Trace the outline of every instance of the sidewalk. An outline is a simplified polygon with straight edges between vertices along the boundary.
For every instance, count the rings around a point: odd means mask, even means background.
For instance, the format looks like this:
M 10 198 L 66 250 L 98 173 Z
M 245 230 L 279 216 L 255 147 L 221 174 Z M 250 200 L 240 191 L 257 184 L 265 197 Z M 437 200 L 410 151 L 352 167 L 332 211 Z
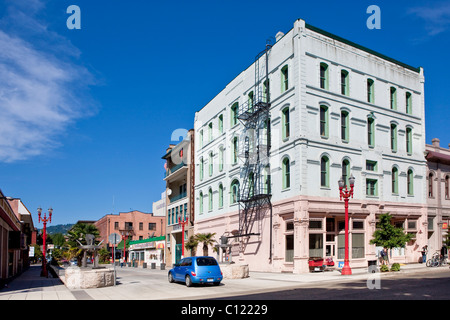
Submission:
M 60 279 L 40 277 L 41 265 L 32 266 L 17 278 L 10 282 L 9 286 L 0 290 L 0 300 L 124 300 L 132 300 L 145 299 L 149 300 L 188 299 L 206 299 L 282 290 L 298 287 L 336 282 L 348 282 L 366 280 L 375 277 L 394 277 L 401 274 L 422 275 L 429 272 L 444 271 L 450 272 L 448 266 L 433 268 L 428 268 L 423 264 L 402 265 L 400 272 L 369 274 L 367 268 L 352 268 L 352 275 L 342 276 L 338 270 L 303 274 L 256 272 L 250 272 L 250 277 L 243 279 L 225 279 L 222 286 L 214 287 L 210 286 L 195 288 L 187 288 L 181 284 L 170 284 L 167 280 L 167 271 L 127 267 L 118 271 L 120 286 L 80 290 L 70 290 L 62 283 Z

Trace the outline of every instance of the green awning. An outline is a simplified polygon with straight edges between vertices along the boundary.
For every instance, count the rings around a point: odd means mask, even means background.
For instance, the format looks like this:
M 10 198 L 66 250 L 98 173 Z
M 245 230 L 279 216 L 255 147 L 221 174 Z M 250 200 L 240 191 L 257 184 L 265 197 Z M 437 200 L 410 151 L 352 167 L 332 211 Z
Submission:
M 117 249 L 123 249 L 124 247 L 123 241 L 124 242 L 123 240 L 117 245 Z M 126 241 L 126 248 L 129 248 L 130 242 L 132 240 L 128 239 Z

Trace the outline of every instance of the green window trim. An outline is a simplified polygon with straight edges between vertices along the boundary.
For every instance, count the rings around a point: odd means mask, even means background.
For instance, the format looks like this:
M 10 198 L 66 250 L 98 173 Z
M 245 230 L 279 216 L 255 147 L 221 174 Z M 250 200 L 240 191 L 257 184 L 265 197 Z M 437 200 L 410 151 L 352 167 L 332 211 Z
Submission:
M 235 102 L 232 106 L 230 112 L 231 112 L 230 123 L 231 127 L 232 127 L 237 124 L 238 116 L 238 110 L 239 106 L 238 102 Z
M 211 177 L 213 174 L 213 155 L 212 151 L 209 155 L 209 176 Z
M 290 134 L 290 114 L 289 107 L 287 107 L 282 110 L 282 136 L 283 140 L 289 138 Z
M 329 88 L 329 76 L 328 78 L 329 70 L 328 65 L 325 63 L 320 63 L 320 74 L 319 72 L 320 80 L 320 88 L 323 89 L 328 90 Z
M 263 102 L 269 102 L 270 100 L 270 83 L 269 79 L 268 79 L 264 81 L 263 84 Z
M 408 114 L 412 114 L 412 96 L 410 92 L 406 92 L 405 96 L 406 100 L 406 113 Z
M 234 137 L 233 140 L 232 160 L 232 164 L 236 164 L 237 163 L 238 155 L 238 138 L 236 137 Z
M 321 175 L 320 176 L 320 183 L 321 187 L 329 187 L 329 183 L 330 179 L 329 174 L 329 159 L 327 156 L 323 156 L 321 159 L 320 164 Z
M 406 129 L 406 150 L 408 155 L 411 155 L 412 153 L 412 129 L 408 127 Z
M 397 152 L 397 125 L 393 124 L 391 124 L 390 134 L 391 146 L 391 151 L 393 152 Z
M 414 177 L 413 172 L 410 168 L 407 173 L 407 192 L 408 196 L 413 196 L 414 194 Z
M 391 180 L 392 194 L 398 195 L 399 191 L 398 186 L 398 169 L 395 167 L 392 168 L 391 176 Z
M 224 156 L 224 152 L 222 147 L 220 147 L 219 150 L 219 172 L 222 172 L 223 170 L 223 164 Z
M 375 145 L 375 127 L 374 123 L 375 121 L 373 118 L 369 117 L 367 123 L 367 129 L 368 143 L 369 147 L 374 147 Z
M 219 204 L 218 202 L 219 208 L 223 208 L 223 186 L 221 183 L 219 186 Z
M 204 161 L 202 157 L 200 160 L 200 181 L 202 181 L 204 177 Z
M 349 75 L 348 71 L 344 70 L 341 70 L 341 94 L 344 95 L 348 96 L 349 94 Z
M 366 178 L 366 195 L 369 196 L 378 196 L 378 181 L 379 180 Z
M 199 213 L 202 214 L 203 214 L 203 194 L 204 193 L 200 192 L 199 197 Z
M 208 129 L 208 142 L 211 142 L 213 139 L 213 126 L 212 121 L 210 124 L 209 122 Z
M 248 108 L 249 112 L 253 113 L 254 107 L 254 93 L 252 90 L 248 95 Z
M 289 89 L 289 84 L 288 69 L 288 65 L 285 65 L 281 70 L 281 94 Z
M 239 181 L 237 180 L 233 180 L 230 187 L 230 204 L 234 204 L 238 202 L 239 200 Z
M 329 109 L 327 106 L 323 105 L 321 105 L 320 108 L 320 133 L 321 137 L 328 138 L 329 128 L 329 122 L 328 117 L 329 119 L 328 113 L 329 115 Z
M 282 176 L 283 174 L 282 187 L 283 189 L 287 189 L 290 188 L 290 163 L 289 158 L 284 158 L 282 162 Z
M 397 110 L 397 91 L 395 87 L 390 87 L 390 108 L 393 110 Z
M 218 121 L 218 125 L 219 133 L 222 134 L 223 132 L 223 115 L 221 115 L 223 114 L 219 115 Z
M 348 142 L 349 140 L 349 113 L 346 111 L 341 111 L 341 138 L 343 141 Z
M 349 180 L 348 180 L 350 176 L 350 164 L 349 160 L 345 159 L 344 159 L 342 163 L 342 177 L 344 181 L 345 186 L 349 186 Z
M 208 211 L 212 211 L 213 207 L 213 193 L 211 187 L 208 192 Z
M 375 98 L 374 91 L 374 81 L 371 79 L 367 79 L 367 102 L 372 103 L 374 103 Z

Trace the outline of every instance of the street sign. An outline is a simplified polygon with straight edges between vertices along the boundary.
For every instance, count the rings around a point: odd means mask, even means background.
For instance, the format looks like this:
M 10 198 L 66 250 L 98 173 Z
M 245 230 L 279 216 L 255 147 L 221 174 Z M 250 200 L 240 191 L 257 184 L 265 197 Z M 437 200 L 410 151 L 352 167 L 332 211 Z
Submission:
M 121 241 L 121 237 L 120 235 L 116 233 L 112 233 L 112 235 L 111 233 L 108 239 L 111 244 L 116 245 Z

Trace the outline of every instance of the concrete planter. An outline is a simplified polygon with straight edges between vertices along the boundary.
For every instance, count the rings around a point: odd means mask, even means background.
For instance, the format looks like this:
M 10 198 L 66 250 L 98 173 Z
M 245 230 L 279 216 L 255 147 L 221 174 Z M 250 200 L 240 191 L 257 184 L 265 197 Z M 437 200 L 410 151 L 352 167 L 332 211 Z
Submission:
M 76 289 L 99 288 L 103 287 L 112 286 L 114 285 L 114 270 L 106 268 L 96 269 L 87 269 L 76 267 L 70 267 L 65 270 L 64 282 L 67 288 L 72 289 L 70 290 Z

